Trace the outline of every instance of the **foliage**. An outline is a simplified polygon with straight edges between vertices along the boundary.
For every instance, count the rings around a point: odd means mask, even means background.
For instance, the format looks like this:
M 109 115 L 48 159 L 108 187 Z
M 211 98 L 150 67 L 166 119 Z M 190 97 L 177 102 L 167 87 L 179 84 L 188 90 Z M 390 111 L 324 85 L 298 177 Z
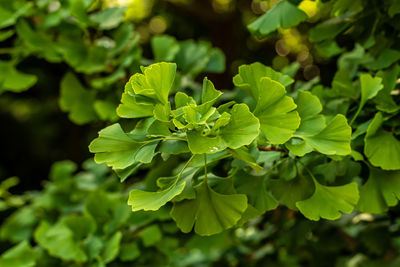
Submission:
M 131 190 L 129 203 L 133 210 L 156 210 L 169 201 L 174 204 L 171 214 L 180 229 L 186 233 L 194 227 L 195 232 L 201 235 L 215 234 L 233 226 L 238 222 L 243 223 L 277 206 L 272 204 L 267 205 L 267 209 L 257 210 L 251 200 L 255 198 L 256 191 L 248 191 L 244 194 L 238 193 L 238 184 L 253 183 L 241 174 L 243 181 L 236 177 L 239 170 L 250 175 L 261 177 L 271 184 L 264 193 L 271 194 L 269 201 L 273 203 L 278 201 L 298 211 L 311 220 L 340 218 L 342 212 L 351 213 L 359 201 L 359 191 L 356 179 L 360 172 L 363 155 L 359 152 L 364 152 L 369 164 L 390 172 L 400 169 L 398 162 L 400 152 L 396 135 L 396 116 L 398 108 L 389 110 L 376 107 L 379 111 L 367 128 L 358 118 L 369 100 L 377 97 L 384 87 L 382 74 L 374 71 L 392 66 L 395 50 L 391 50 L 391 57 L 385 49 L 375 62 L 381 62 L 379 66 L 362 58 L 363 64 L 371 73 L 359 71 L 359 62 L 350 64 L 345 61 L 347 54 L 341 55 L 334 88 L 322 90 L 321 85 L 315 85 L 311 90 L 291 89 L 294 79 L 259 63 L 239 66 L 239 72 L 233 79 L 234 84 L 245 92 L 250 98 L 233 97 L 214 107 L 222 93 L 215 89 L 211 81 L 204 79 L 201 96 L 195 98 L 183 92 L 178 92 L 169 98 L 174 82 L 176 65 L 172 63 L 160 63 L 141 68 L 143 74 L 134 74 L 126 85 L 118 115 L 127 118 L 143 118 L 134 129 L 126 133 L 116 124 L 103 129 L 89 147 L 91 152 L 96 153 L 95 160 L 99 163 L 105 163 L 127 178 L 126 173 L 132 174 L 140 165 L 168 157 L 160 150 L 164 144 L 174 142 L 176 147 L 188 146 L 184 151 L 170 145 L 171 154 L 186 154 L 187 162 L 177 176 L 169 179 L 158 178 L 159 192 Z M 305 19 L 305 14 L 290 3 L 283 0 L 249 27 L 252 32 L 259 28 L 258 35 L 265 35 L 280 26 L 285 27 L 293 26 Z M 319 178 L 313 170 L 323 168 L 329 164 L 344 165 L 341 175 L 330 177 L 323 172 Z M 352 100 L 346 102 L 347 109 L 336 115 L 329 110 L 342 103 L 338 102 L 344 95 Z M 291 196 L 287 196 L 287 185 L 299 179 L 304 180 L 304 186 L 294 187 Z M 293 170 L 289 177 L 282 176 L 277 166 L 287 161 L 285 167 Z M 208 176 L 218 176 L 214 187 L 219 189 L 219 183 L 230 185 L 218 190 L 209 186 Z M 335 27 L 334 34 L 325 29 L 324 42 L 329 42 L 340 33 Z M 310 41 L 321 41 L 312 37 L 324 24 L 319 24 L 310 30 Z M 383 130 L 381 125 L 387 120 L 387 125 L 392 125 L 393 133 Z M 269 150 L 282 152 L 265 161 Z M 271 18 L 278 18 L 273 28 L 266 30 L 262 23 L 272 26 Z M 187 167 L 197 168 L 187 178 L 184 171 Z M 339 2 L 334 8 L 335 19 L 340 18 Z M 345 116 L 350 118 L 355 130 L 353 134 Z M 289 13 L 294 22 L 286 22 L 283 17 Z M 368 43 L 368 50 L 374 51 L 374 39 Z M 363 212 L 375 211 L 362 204 Z M 218 168 L 223 168 L 222 176 L 214 173 Z M 360 204 L 365 202 L 366 194 L 361 194 Z M 385 202 L 390 206 L 397 204 L 397 200 Z M 386 95 L 392 105 L 397 106 L 390 96 Z M 361 99 L 349 89 L 357 93 L 360 87 Z M 365 142 L 356 140 L 365 134 Z M 200 154 L 204 154 L 204 162 L 199 164 L 201 158 Z M 321 101 L 329 108 L 323 110 Z M 382 112 L 388 113 L 385 120 Z M 358 125 L 364 126 L 361 133 Z M 204 173 L 198 170 L 202 165 Z M 286 95 L 289 89 L 292 96 Z M 336 176 L 342 176 L 340 180 Z
M 223 264 L 227 266 L 264 264 L 296 266 L 303 264 L 315 266 L 327 259 L 333 259 L 339 266 L 346 262 L 370 263 L 375 267 L 383 261 L 373 259 L 385 255 L 391 259 L 384 264 L 392 263 L 395 267 L 399 259 L 394 257 L 398 246 L 398 237 L 391 241 L 391 235 L 397 234 L 399 225 L 398 220 L 392 222 L 384 217 L 377 217 L 375 222 L 370 222 L 373 218 L 365 215 L 347 216 L 333 223 L 305 221 L 291 211 L 283 209 L 277 210 L 270 216 L 253 220 L 244 228 L 225 232 L 205 238 L 194 234 L 181 234 L 168 214 L 168 209 L 164 207 L 156 211 L 140 211 L 132 213 L 126 204 L 128 192 L 113 174 L 109 173 L 107 166 L 95 164 L 92 160 L 87 160 L 77 173 L 77 164 L 70 161 L 57 162 L 52 166 L 49 180 L 41 191 L 32 191 L 13 197 L 23 199 L 23 207 L 18 210 L 9 205 L 3 212 L 8 211 L 10 214 L 0 228 L 0 237 L 3 242 L 7 240 L 11 245 L 0 257 L 0 266 L 130 266 L 135 265 L 156 266 L 198 266 Z M 341 256 L 343 251 L 351 252 L 355 256 L 351 257 Z M 210 199 L 223 196 L 214 192 Z M 166 166 L 152 165 L 154 169 L 162 169 Z M 198 190 L 208 190 L 203 183 Z M 210 182 L 221 178 L 209 177 Z M 245 185 L 240 188 L 242 192 L 246 191 Z M 226 202 L 225 205 L 233 205 L 234 202 Z M 203 212 L 209 211 L 207 206 Z M 259 203 L 254 206 L 260 208 Z
M 68 63 L 68 71 L 63 78 L 60 85 L 60 98 L 59 102 L 61 110 L 69 113 L 69 117 L 74 123 L 83 124 L 98 120 L 113 121 L 118 119 L 115 112 L 121 93 L 120 89 L 126 78 L 128 73 L 137 72 L 140 62 L 148 60 L 142 57 L 142 49 L 139 44 L 139 34 L 135 31 L 133 22 L 124 19 L 126 7 L 111 6 L 103 8 L 99 1 L 77 1 L 73 0 L 53 1 L 33 1 L 18 0 L 10 4 L 5 1 L 0 2 L 0 12 L 5 12 L 0 25 L 0 29 L 5 28 L 2 40 L 8 40 L 12 48 L 3 48 L 9 59 L 0 61 L 0 93 L 7 91 L 18 92 L 27 90 L 37 82 L 37 76 L 18 71 L 18 65 L 23 64 L 24 60 L 30 57 L 36 57 L 55 64 Z M 182 87 L 191 86 L 190 81 L 198 74 L 205 71 L 210 72 L 222 72 L 225 68 L 225 59 L 223 54 L 218 48 L 212 48 L 209 42 L 188 40 L 180 42 L 171 36 L 162 35 L 154 37 L 151 41 L 155 61 L 177 61 L 180 72 L 177 79 L 181 80 Z M 13 10 L 20 10 L 16 14 Z
M 274 266 L 399 266 L 397 205 L 400 198 L 400 126 L 399 122 L 400 104 L 398 84 L 400 51 L 398 42 L 400 7 L 395 0 L 261 1 L 252 1 L 251 9 L 261 15 L 253 20 L 246 9 L 237 12 L 248 25 L 247 50 L 241 51 L 243 58 L 230 58 L 230 50 L 225 51 L 229 64 L 225 70 L 225 54 L 206 41 L 184 40 L 165 34 L 152 36 L 146 44 L 139 22 L 150 14 L 153 5 L 176 5 L 183 10 L 204 11 L 193 1 L 134 1 L 127 7 L 106 5 L 105 1 L 75 0 L 51 1 L 0 1 L 0 38 L 7 46 L 0 48 L 0 94 L 21 93 L 41 82 L 41 75 L 25 69 L 25 63 L 32 58 L 43 60 L 52 66 L 63 65 L 58 104 L 74 123 L 98 129 L 98 121 L 108 124 L 88 146 L 99 166 L 90 160 L 84 163 L 82 171 L 76 173 L 77 166 L 68 160 L 53 165 L 50 178 L 42 191 L 15 195 L 10 192 L 19 179 L 12 177 L 0 183 L 0 211 L 7 217 L 0 229 L 3 249 L 0 258 L 0 266 L 128 266 L 132 264 L 175 266 L 256 266 L 268 264 Z M 221 73 L 225 71 L 234 84 L 218 87 L 218 76 L 204 77 L 203 73 Z M 273 44 L 278 55 L 269 63 L 260 52 L 272 48 Z M 250 50 L 257 50 L 261 54 L 254 64 L 247 56 Z M 223 1 L 211 1 L 216 10 L 223 10 Z M 226 10 L 236 3 L 241 9 L 242 1 L 227 1 Z M 109 174 L 108 166 L 117 174 Z M 319 70 L 310 76 L 309 70 Z

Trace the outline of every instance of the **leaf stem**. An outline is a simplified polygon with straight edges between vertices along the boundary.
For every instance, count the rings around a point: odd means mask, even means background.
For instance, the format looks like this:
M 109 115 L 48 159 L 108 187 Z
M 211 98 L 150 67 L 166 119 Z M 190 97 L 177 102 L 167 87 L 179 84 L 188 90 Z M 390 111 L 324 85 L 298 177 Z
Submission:
M 350 127 L 352 125 L 355 120 L 358 116 L 360 112 L 362 109 L 363 105 L 360 104 L 360 105 L 352 119 L 349 124 L 350 124 Z
M 193 154 L 185 164 L 181 170 L 180 171 L 176 180 L 176 182 L 178 181 L 183 173 L 183 172 L 188 166 L 191 161 L 194 157 L 194 156 Z
M 204 153 L 204 165 L 205 177 L 204 179 L 205 183 L 208 183 L 207 172 L 207 155 L 208 154 Z

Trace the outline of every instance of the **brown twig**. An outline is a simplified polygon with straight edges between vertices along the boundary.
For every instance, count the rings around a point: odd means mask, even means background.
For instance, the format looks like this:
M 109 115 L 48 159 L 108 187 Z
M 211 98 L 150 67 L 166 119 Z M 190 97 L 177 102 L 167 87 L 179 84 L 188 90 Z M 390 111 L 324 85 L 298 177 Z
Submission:
M 260 147 L 259 145 L 258 150 L 261 151 L 275 151 L 282 152 L 286 152 L 284 149 L 275 147 Z

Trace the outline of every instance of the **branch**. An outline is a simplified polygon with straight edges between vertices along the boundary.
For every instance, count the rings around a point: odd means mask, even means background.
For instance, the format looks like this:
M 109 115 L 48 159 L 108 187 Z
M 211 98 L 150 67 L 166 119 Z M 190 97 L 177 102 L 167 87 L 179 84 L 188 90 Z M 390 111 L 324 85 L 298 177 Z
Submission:
M 258 146 L 258 150 L 261 151 L 267 151 L 265 152 L 272 151 L 284 152 L 286 153 L 287 151 L 281 148 L 273 147 L 264 147 Z

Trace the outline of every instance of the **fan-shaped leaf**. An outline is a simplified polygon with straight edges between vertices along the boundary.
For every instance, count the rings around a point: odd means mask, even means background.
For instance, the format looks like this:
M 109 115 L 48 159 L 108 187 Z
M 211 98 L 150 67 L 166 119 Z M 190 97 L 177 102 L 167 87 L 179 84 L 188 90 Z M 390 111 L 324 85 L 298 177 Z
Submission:
M 297 25 L 308 18 L 307 14 L 288 1 L 282 1 L 277 4 L 263 15 L 256 20 L 248 26 L 249 31 L 259 37 L 263 37 L 274 31 L 279 27 L 285 28 L 289 28 Z
M 235 225 L 239 220 L 247 207 L 247 197 L 242 194 L 225 195 L 220 194 L 211 189 L 206 182 L 203 182 L 195 188 L 196 192 L 196 199 L 183 201 L 174 203 L 171 215 L 181 230 L 186 233 L 191 231 L 194 225 L 195 232 L 200 235 L 212 235 L 223 231 Z

